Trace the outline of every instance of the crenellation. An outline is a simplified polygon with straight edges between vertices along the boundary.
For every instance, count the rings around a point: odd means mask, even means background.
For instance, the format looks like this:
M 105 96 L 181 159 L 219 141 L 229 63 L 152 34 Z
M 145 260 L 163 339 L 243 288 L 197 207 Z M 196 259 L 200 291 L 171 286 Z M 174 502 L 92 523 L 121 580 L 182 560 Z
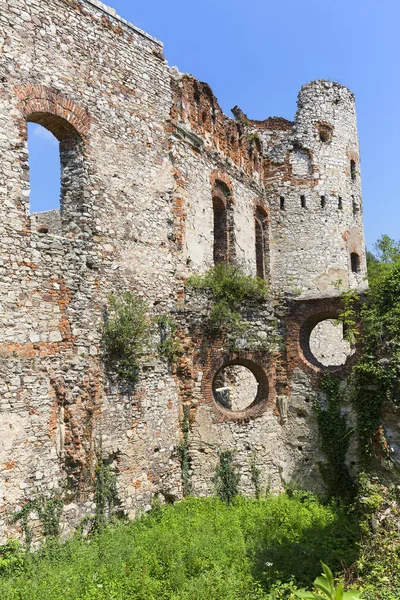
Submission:
M 341 310 L 340 290 L 352 287 L 362 293 L 366 285 L 359 148 L 353 94 L 340 84 L 316 80 L 302 87 L 294 121 L 272 116 L 262 121 L 251 120 L 236 106 L 232 118 L 224 115 L 209 85 L 169 67 L 162 55 L 162 44 L 116 15 L 114 10 L 94 0 L 1 0 L 0 69 L 2 74 L 0 98 L 0 408 L 0 543 L 11 535 L 22 535 L 17 525 L 9 525 L 9 516 L 30 499 L 59 492 L 64 498 L 63 530 L 66 534 L 94 510 L 95 469 L 99 455 L 108 460 L 116 474 L 121 508 L 129 517 L 149 508 L 155 495 L 177 500 L 184 494 L 178 448 L 183 439 L 182 422 L 185 406 L 191 415 L 188 448 L 193 494 L 211 495 L 219 450 L 235 450 L 235 460 L 241 472 L 241 492 L 253 494 L 250 472 L 253 460 L 261 471 L 263 489 L 280 490 L 289 481 L 311 489 L 324 489 L 318 464 L 323 460 L 312 402 L 319 391 L 321 375 L 329 369 L 344 379 L 356 356 L 343 351 L 341 335 L 332 325 Z M 158 336 L 140 363 L 139 380 L 132 390 L 116 382 L 103 367 L 101 339 L 109 295 L 128 290 L 148 302 L 148 321 L 166 314 L 175 320 L 182 353 L 172 365 L 156 351 Z M 211 335 L 205 324 L 212 305 L 210 297 L 187 286 L 189 276 L 204 273 L 222 259 L 241 266 L 246 273 L 266 279 L 270 294 L 260 307 L 241 307 L 247 328 L 233 349 L 221 335 Z M 60 141 L 61 208 L 30 215 L 27 122 L 40 123 Z M 224 366 L 240 366 L 242 375 L 219 382 L 234 400 L 235 408 L 219 404 L 215 378 Z M 315 355 L 327 345 L 333 364 L 322 365 Z M 256 397 L 248 398 L 250 391 L 250 373 L 257 383 Z

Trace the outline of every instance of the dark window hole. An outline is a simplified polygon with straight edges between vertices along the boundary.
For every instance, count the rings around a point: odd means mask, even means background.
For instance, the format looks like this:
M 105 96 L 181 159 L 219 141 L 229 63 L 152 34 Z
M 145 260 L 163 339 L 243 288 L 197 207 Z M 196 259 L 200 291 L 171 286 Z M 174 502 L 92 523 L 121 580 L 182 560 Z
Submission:
M 351 260 L 351 269 L 353 273 L 359 273 L 360 271 L 360 256 L 356 253 L 354 252 L 350 254 Z
M 351 160 L 350 163 L 350 167 L 351 179 L 354 183 L 356 180 L 356 164 L 354 160 Z

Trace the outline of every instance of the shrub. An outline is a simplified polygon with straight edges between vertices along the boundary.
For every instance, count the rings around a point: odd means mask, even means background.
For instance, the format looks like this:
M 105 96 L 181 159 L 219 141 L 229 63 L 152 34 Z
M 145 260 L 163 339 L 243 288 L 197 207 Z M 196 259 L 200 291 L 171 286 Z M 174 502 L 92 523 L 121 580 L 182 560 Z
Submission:
M 0 575 L 17 575 L 23 571 L 24 563 L 24 555 L 21 549 L 20 543 L 16 540 L 10 540 L 4 545 L 0 546 Z
M 207 320 L 212 331 L 224 334 L 231 333 L 239 337 L 247 327 L 242 318 L 239 309 L 244 302 L 249 303 L 257 310 L 257 304 L 267 299 L 268 287 L 264 279 L 246 274 L 240 266 L 222 262 L 202 275 L 193 275 L 188 280 L 187 285 L 195 289 L 206 290 L 210 293 L 213 301 L 213 307 Z
M 146 317 L 148 306 L 144 301 L 134 296 L 130 292 L 126 292 L 120 296 L 109 295 L 109 307 L 104 326 L 101 343 L 105 365 L 108 371 L 117 375 L 118 379 L 129 384 L 133 384 L 138 380 L 139 358 L 143 353 L 149 340 L 150 327 Z
M 393 484 L 388 486 L 376 482 L 372 483 L 367 475 L 361 474 L 359 488 L 359 501 L 361 532 L 360 553 L 354 569 L 351 573 L 351 580 L 356 575 L 356 582 L 365 590 L 364 594 L 365 600 L 400 600 L 400 531 L 399 527 L 400 507 L 400 491 L 398 486 Z

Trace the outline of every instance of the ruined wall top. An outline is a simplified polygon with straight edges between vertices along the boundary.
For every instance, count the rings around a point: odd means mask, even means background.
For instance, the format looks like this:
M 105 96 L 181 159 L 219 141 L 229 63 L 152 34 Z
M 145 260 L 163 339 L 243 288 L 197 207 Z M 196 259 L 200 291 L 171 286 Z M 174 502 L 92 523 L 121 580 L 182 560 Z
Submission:
M 123 26 L 129 29 L 134 31 L 150 40 L 162 48 L 163 47 L 163 43 L 157 39 L 146 32 L 142 30 L 130 22 L 118 15 L 115 9 L 103 3 L 98 0 L 77 0 L 83 5 L 91 5 L 95 7 L 108 16 L 119 22 Z

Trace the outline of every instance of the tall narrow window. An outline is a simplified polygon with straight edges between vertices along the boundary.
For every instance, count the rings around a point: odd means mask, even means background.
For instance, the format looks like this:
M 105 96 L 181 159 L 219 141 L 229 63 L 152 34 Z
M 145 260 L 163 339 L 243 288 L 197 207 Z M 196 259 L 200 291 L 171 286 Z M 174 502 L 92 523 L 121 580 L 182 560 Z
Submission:
M 260 207 L 258 207 L 255 216 L 255 241 L 256 263 L 256 273 L 258 277 L 265 279 L 266 277 L 266 263 L 267 241 L 267 216 L 264 210 Z
M 321 196 L 320 198 L 321 204 L 321 208 L 325 208 L 326 204 L 326 198 L 325 196 Z
M 301 206 L 302 208 L 306 208 L 306 199 L 305 195 L 301 195 L 300 198 L 301 202 Z
M 339 210 L 343 210 L 343 201 L 342 197 L 339 197 L 338 200 L 338 208 Z
M 213 202 L 214 228 L 214 264 L 218 264 L 220 262 L 228 260 L 228 237 L 227 210 L 223 201 L 219 197 L 214 197 Z
M 354 196 L 352 196 L 352 201 L 353 217 L 355 218 L 357 216 L 358 210 L 358 206 Z
M 60 209 L 60 144 L 56 137 L 47 129 L 40 124 L 32 123 L 28 123 L 28 142 L 30 185 L 30 213 L 54 210 Z
M 47 228 L 49 233 L 63 234 L 69 236 L 79 234 L 88 213 L 88 206 L 85 202 L 85 188 L 87 184 L 87 174 L 84 159 L 83 140 L 73 125 L 67 120 L 52 113 L 40 112 L 34 112 L 26 115 L 28 131 L 28 141 L 31 193 L 30 201 L 31 221 L 31 226 L 37 230 Z
M 282 195 L 280 198 L 280 208 L 281 210 L 285 210 L 285 199 Z
M 352 252 L 350 256 L 351 260 L 351 269 L 353 273 L 359 273 L 360 271 L 360 258 L 358 254 L 354 252 Z
M 350 163 L 350 167 L 351 179 L 354 183 L 356 180 L 356 164 L 354 160 L 351 160 Z

